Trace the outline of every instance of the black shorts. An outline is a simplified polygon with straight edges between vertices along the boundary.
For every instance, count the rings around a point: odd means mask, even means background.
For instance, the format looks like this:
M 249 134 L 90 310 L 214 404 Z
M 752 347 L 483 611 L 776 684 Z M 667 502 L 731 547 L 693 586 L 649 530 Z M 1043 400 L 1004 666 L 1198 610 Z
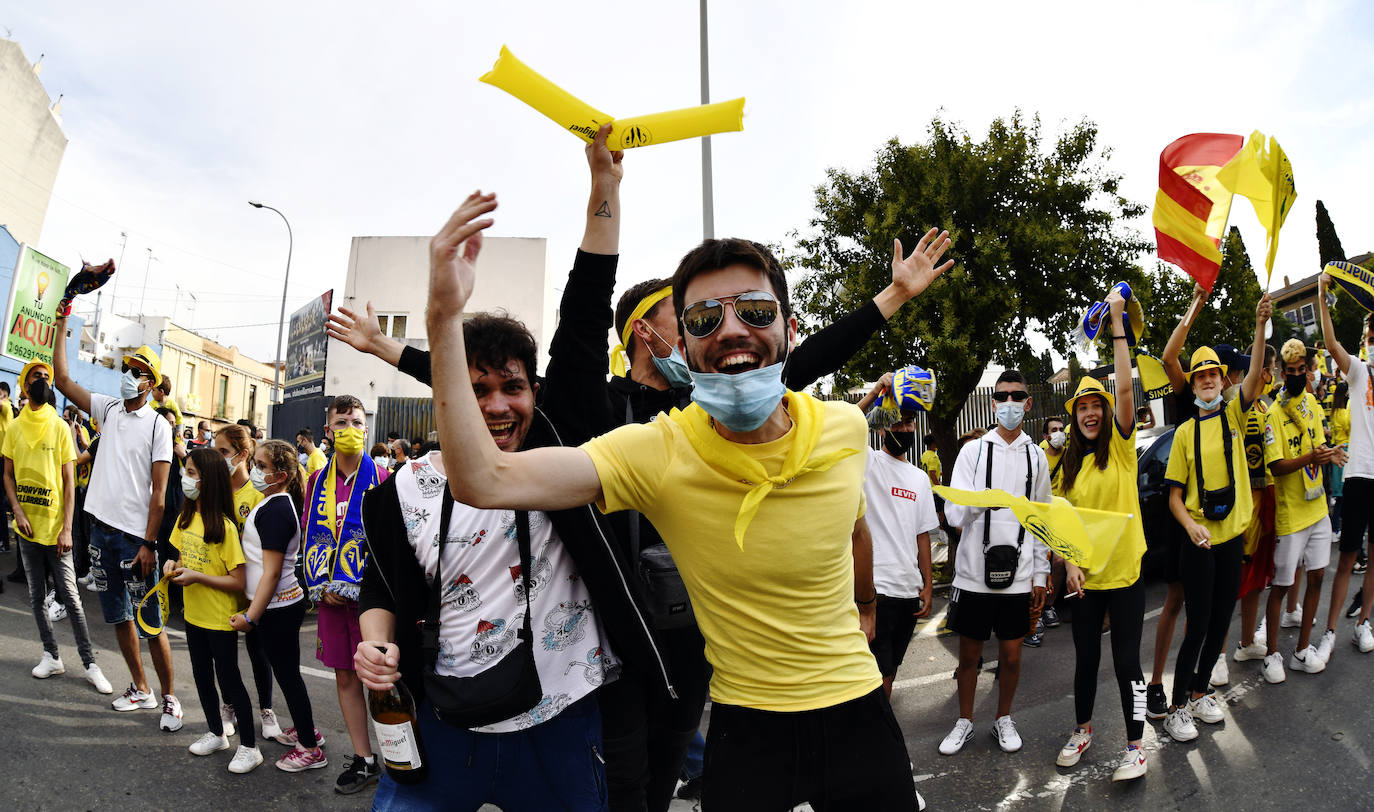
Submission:
M 1363 544 L 1366 530 L 1371 529 L 1371 522 L 1374 518 L 1374 480 L 1363 478 L 1345 478 L 1343 482 L 1343 496 L 1341 502 L 1341 529 L 1339 543 L 1340 553 L 1358 552 Z
M 1175 584 L 1181 582 L 1180 562 L 1182 554 L 1183 544 L 1186 532 L 1171 513 L 1165 518 L 1165 524 L 1163 560 L 1163 576 L 1166 584 Z
M 1024 638 L 1029 631 L 1030 593 L 1001 594 L 972 592 L 952 587 L 947 617 L 947 627 L 965 637 L 982 641 L 988 641 L 994 632 L 999 640 L 1006 641 Z
M 893 677 L 903 660 L 918 621 L 914 614 L 921 609 L 921 598 L 897 598 L 878 595 L 876 610 L 876 630 L 874 638 L 869 645 L 883 677 Z

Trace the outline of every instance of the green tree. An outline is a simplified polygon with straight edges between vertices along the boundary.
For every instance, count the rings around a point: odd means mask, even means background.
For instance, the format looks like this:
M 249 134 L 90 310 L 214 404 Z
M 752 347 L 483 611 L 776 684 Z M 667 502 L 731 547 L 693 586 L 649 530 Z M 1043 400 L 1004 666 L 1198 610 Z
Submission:
M 1322 267 L 1331 262 L 1345 260 L 1346 256 L 1338 235 L 1323 202 L 1319 199 L 1315 204 L 1316 220 L 1316 233 L 1319 250 L 1319 262 Z
M 936 116 L 925 141 L 908 145 L 892 139 L 878 149 L 873 166 L 860 173 L 831 168 L 816 194 L 816 212 L 807 235 L 792 234 L 797 248 L 788 254 L 788 268 L 801 276 L 795 290 L 800 314 L 818 321 L 857 307 L 889 280 L 894 236 L 908 251 L 927 228 L 934 226 L 949 230 L 957 264 L 912 304 L 899 311 L 880 334 L 835 375 L 839 387 L 871 379 L 901 364 L 915 362 L 935 368 L 940 387 L 929 425 L 939 439 L 947 470 L 953 462 L 956 419 L 990 361 L 1027 368 L 1034 358 L 1027 339 L 1032 330 L 1042 331 L 1061 354 L 1066 354 L 1070 330 L 1082 311 L 1118 279 L 1142 286 L 1146 279 L 1134 260 L 1151 246 L 1122 223 L 1143 213 L 1144 207 L 1119 195 L 1120 177 L 1107 169 L 1111 150 L 1099 148 L 1097 126 L 1084 120 L 1051 141 L 1042 135 L 1040 120 L 1017 113 L 993 121 L 984 140 L 975 140 L 959 125 Z
M 1331 308 L 1332 321 L 1337 340 L 1346 348 L 1358 348 L 1362 335 L 1362 321 L 1366 312 L 1353 298 L 1337 285 L 1332 285 L 1332 291 L 1336 296 L 1336 302 Z M 1318 240 L 1320 268 L 1331 262 L 1346 260 L 1346 255 L 1334 225 L 1322 201 L 1318 200 L 1316 204 L 1316 235 Z

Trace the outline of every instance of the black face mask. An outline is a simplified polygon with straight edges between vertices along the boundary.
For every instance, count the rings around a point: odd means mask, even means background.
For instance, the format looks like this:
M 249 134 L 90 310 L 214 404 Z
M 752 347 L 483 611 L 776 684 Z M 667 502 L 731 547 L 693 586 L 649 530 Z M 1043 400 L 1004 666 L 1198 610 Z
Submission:
M 884 446 L 887 451 L 897 456 L 903 456 L 914 447 L 915 432 L 889 430 L 884 433 Z
M 35 379 L 29 386 L 28 392 L 30 400 L 35 403 L 43 404 L 47 402 L 47 395 L 49 388 L 48 384 L 41 379 Z
M 298 443 L 297 447 L 298 453 L 302 453 L 302 454 L 306 453 L 306 451 L 304 445 Z
M 1307 378 L 1305 374 L 1298 374 L 1296 375 L 1286 375 L 1284 387 L 1289 395 L 1295 397 L 1304 391 L 1307 383 Z

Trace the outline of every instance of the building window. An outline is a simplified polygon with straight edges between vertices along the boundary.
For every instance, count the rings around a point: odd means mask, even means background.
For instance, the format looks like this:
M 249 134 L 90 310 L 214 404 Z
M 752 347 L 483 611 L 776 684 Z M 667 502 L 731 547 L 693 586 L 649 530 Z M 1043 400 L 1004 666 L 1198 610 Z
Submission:
M 382 334 L 398 340 L 404 340 L 406 336 L 407 315 L 403 314 L 378 314 L 377 316 Z
M 1300 310 L 1301 318 L 1301 325 L 1308 326 L 1315 324 L 1316 320 L 1313 306 L 1311 303 L 1302 305 Z
M 215 407 L 214 411 L 216 418 L 222 420 L 226 419 L 227 398 L 229 379 L 227 375 L 222 374 L 218 376 L 215 400 Z
M 256 407 L 257 387 L 254 385 L 248 385 L 248 407 L 246 417 L 251 421 L 256 422 Z
M 1298 314 L 1296 310 L 1289 310 L 1285 311 L 1284 315 L 1291 323 L 1296 324 L 1298 323 Z

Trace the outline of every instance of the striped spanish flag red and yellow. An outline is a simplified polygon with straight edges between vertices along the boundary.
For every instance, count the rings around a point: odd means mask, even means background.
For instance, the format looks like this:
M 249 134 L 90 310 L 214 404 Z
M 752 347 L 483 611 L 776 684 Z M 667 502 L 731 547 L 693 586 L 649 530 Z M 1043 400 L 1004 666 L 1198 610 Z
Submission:
M 1160 155 L 1159 186 L 1153 217 L 1159 258 L 1179 266 L 1208 291 L 1212 289 L 1219 270 L 1221 259 L 1219 245 L 1228 217 L 1233 194 L 1216 180 L 1217 172 L 1240 151 L 1246 140 L 1240 135 L 1209 133 L 1196 133 L 1181 137 L 1166 147 Z

